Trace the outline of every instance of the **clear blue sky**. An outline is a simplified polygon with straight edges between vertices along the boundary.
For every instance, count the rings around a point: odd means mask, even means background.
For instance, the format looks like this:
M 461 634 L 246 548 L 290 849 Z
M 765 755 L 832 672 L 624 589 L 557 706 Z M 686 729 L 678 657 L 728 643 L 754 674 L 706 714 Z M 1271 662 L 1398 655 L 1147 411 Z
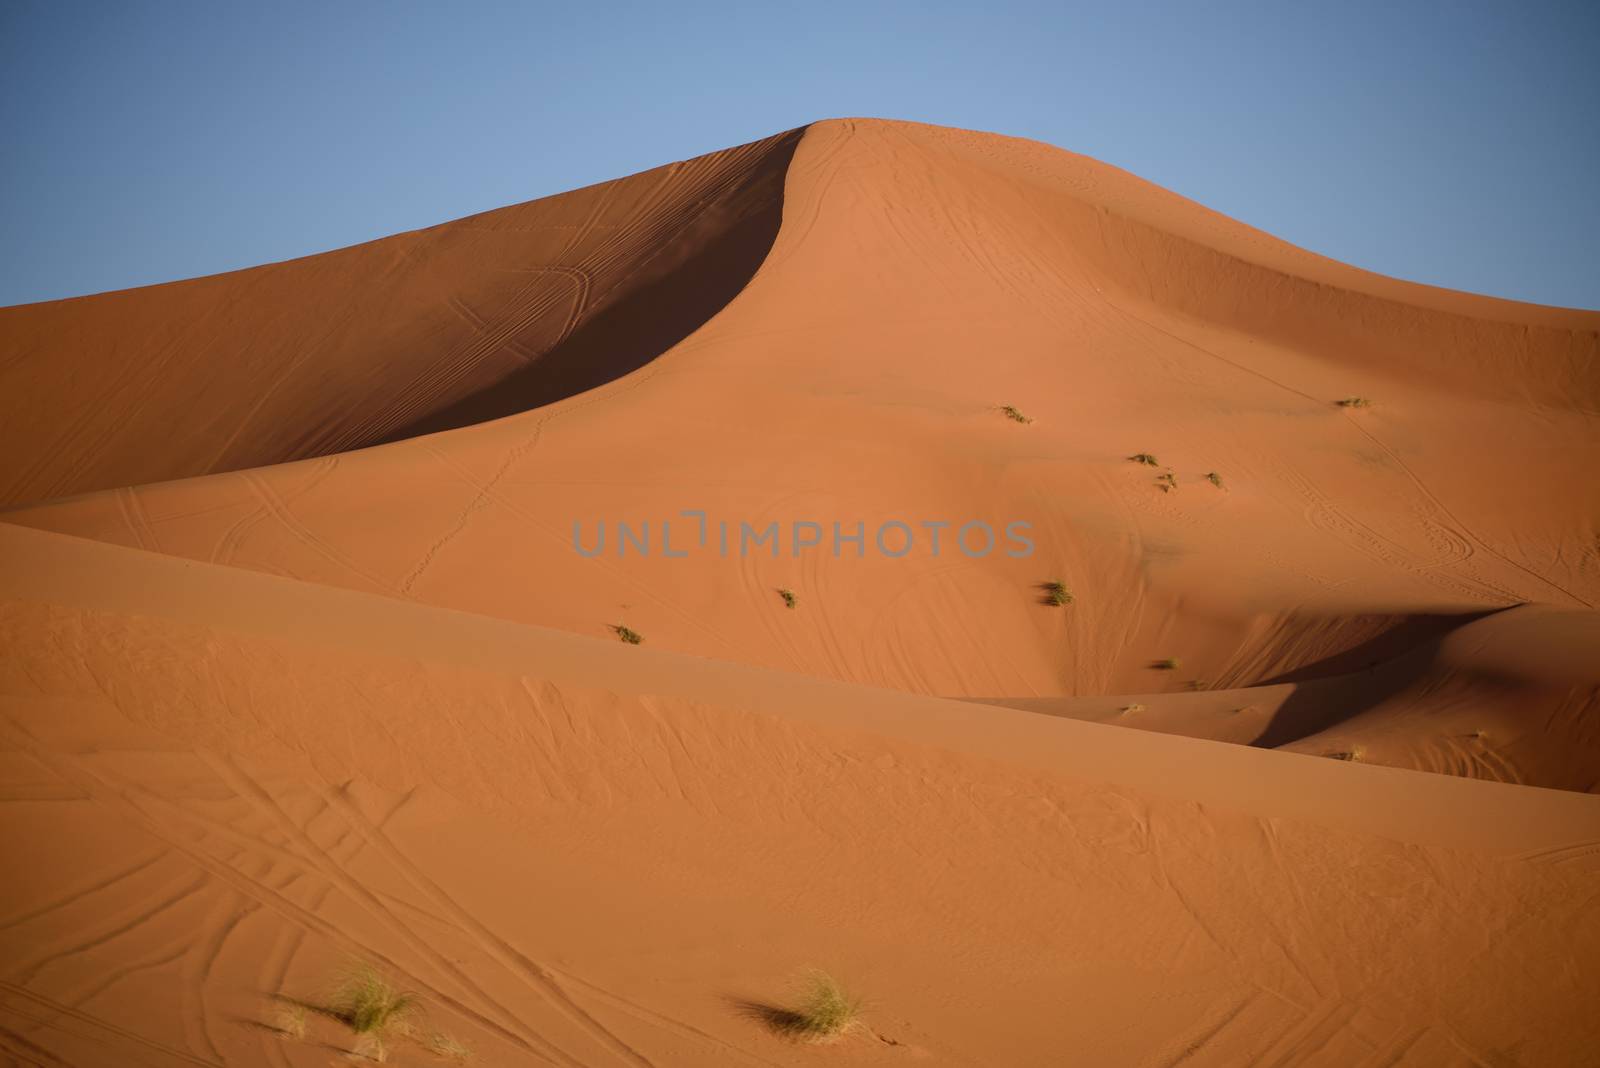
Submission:
M 1097 157 L 1312 250 L 1402 278 L 1544 303 L 1600 308 L 1600 2 L 1119 3 L 607 3 L 206 2 L 80 3 L 69 0 L 0 0 L 0 304 L 20 303 L 192 276 L 321 251 L 642 170 L 826 117 L 857 115 L 913 119 L 1032 137 Z

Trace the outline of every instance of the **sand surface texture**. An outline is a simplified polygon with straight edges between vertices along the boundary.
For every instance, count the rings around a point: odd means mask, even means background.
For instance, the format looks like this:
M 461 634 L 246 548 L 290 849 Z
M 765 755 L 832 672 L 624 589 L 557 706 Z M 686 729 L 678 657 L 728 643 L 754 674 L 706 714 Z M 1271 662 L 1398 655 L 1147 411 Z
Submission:
M 340 1017 L 339 977 L 363 961 L 419 1000 L 381 1044 L 388 1063 L 601 1066 L 895 1064 L 1390 1068 L 1588 1065 L 1600 1046 L 1600 343 L 1600 315 L 1476 297 L 1383 278 L 1303 252 L 1098 162 L 1028 141 L 898 122 L 838 119 L 625 179 L 302 260 L 143 289 L 0 310 L 0 643 L 0 1052 L 19 1065 L 311 1067 L 379 1048 Z M 823 968 L 866 1000 L 857 1027 L 822 1045 L 782 1033 L 808 968 Z M 961 551 L 956 529 L 979 520 L 997 532 L 987 556 Z M 781 544 L 739 552 L 739 527 L 775 524 Z M 902 557 L 873 543 L 896 520 L 914 536 Z M 618 523 L 649 527 L 650 552 L 619 548 Z M 1026 523 L 1031 555 L 1006 555 L 1011 522 Z

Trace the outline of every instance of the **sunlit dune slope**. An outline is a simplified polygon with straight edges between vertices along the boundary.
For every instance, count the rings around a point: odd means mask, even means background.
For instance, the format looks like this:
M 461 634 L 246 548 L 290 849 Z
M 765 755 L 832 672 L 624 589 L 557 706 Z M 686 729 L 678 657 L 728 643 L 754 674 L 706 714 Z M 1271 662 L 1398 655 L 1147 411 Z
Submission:
M 9 846 L 28 858 L 0 887 L 0 1046 L 23 1064 L 314 1066 L 336 1060 L 357 1041 L 345 1026 L 313 1014 L 301 1038 L 285 1032 L 284 997 L 318 1003 L 351 956 L 373 962 L 424 999 L 426 1023 L 392 1044 L 392 1063 L 438 1064 L 421 1046 L 440 1032 L 475 1049 L 475 1064 L 656 1066 L 851 1064 L 1060 1065 L 1063 1049 L 1085 1064 L 1489 1064 L 1574 1065 L 1599 1042 L 1600 916 L 1593 907 L 1600 806 L 1594 797 L 1328 761 L 852 686 L 595 639 L 0 525 L 1 818 Z M 762 1022 L 790 1002 L 793 975 L 822 964 L 870 999 L 862 1029 L 825 1050 L 777 1038 Z
M 328 455 L 394 438 L 510 414 L 585 390 L 635 369 L 679 341 L 736 294 L 767 252 L 778 227 L 784 171 L 800 135 L 794 132 L 599 185 L 316 256 L 196 280 L 0 310 L 0 504 Z
M 1013 699 L 1251 689 L 1284 677 L 1335 677 L 1426 648 L 1466 617 L 1530 602 L 1575 612 L 1548 622 L 1559 631 L 1600 603 L 1600 481 L 1586 476 L 1600 457 L 1600 316 L 1449 292 L 1379 277 L 1305 253 L 1088 158 L 1016 139 L 896 122 L 838 120 L 808 126 L 795 148 L 780 140 L 682 165 L 674 174 L 722 174 L 749 198 L 782 180 L 781 224 L 754 273 L 687 336 L 632 372 L 560 400 L 536 388 L 541 362 L 449 410 L 454 429 L 355 452 L 328 428 L 344 417 L 383 426 L 364 441 L 428 427 L 356 392 L 327 389 L 340 412 L 303 415 L 321 458 L 20 505 L 4 517 L 15 523 L 600 637 L 623 625 L 657 648 L 923 694 Z M 1359 688 L 1292 744 L 1418 766 L 1583 788 L 1597 760 L 1588 704 L 1554 717 L 1578 751 L 1550 765 L 1513 745 L 1510 761 L 1316 732 L 1356 730 L 1374 708 Z M 1033 555 L 970 557 L 946 540 L 936 556 L 921 523 L 1028 523 Z M 778 524 L 781 545 L 723 556 L 685 511 L 734 526 Z M 163 433 L 119 439 L 118 463 L 159 465 L 194 452 Z M 1460 702 L 1462 732 L 1504 729 L 1508 712 L 1477 684 Z M 228 419 L 227 433 L 271 453 L 285 422 Z M 567 242 L 597 242 L 607 213 L 587 190 Z M 73 408 L 88 442 L 120 431 L 114 408 Z M 872 543 L 891 519 L 916 529 L 912 551 L 893 559 Z M 650 525 L 654 552 L 621 551 L 616 524 Z M 594 559 L 575 551 L 574 527 L 591 547 L 602 523 L 611 537 Z M 795 523 L 816 522 L 821 544 L 794 551 Z M 1069 586 L 1071 605 L 1042 604 L 1041 583 Z M 832 525 L 865 531 L 863 548 L 834 543 Z M 193 401 L 177 426 L 213 419 L 214 406 Z M 693 288 L 698 268 L 685 264 L 660 284 Z M 680 559 L 665 557 L 661 525 L 670 521 Z M 614 188 L 665 191 L 640 176 Z M 508 210 L 539 214 L 566 197 Z M 321 256 L 289 266 L 315 277 Z M 137 302 L 157 289 L 99 299 Z

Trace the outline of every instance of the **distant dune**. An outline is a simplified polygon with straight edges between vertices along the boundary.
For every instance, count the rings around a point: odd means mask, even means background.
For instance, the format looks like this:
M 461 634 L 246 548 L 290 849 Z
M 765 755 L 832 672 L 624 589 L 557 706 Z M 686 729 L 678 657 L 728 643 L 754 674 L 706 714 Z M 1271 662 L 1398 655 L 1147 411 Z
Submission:
M 0 667 L 7 855 L 26 858 L 0 899 L 0 1048 L 23 1064 L 319 1066 L 359 1043 L 339 1020 L 294 1010 L 358 957 L 424 998 L 429 1019 L 390 1041 L 395 1063 L 438 1063 L 446 1032 L 491 1065 L 877 1064 L 1239 1066 L 1573 1065 L 1600 1045 L 1600 478 L 1600 317 L 1392 281 L 1304 252 L 1098 162 L 1028 141 L 899 122 L 839 119 L 613 182 L 318 256 L 193 281 L 0 310 Z M 824 1051 L 773 1033 L 805 967 L 823 967 L 868 999 L 861 1026 Z M 997 539 L 972 554 L 966 524 Z

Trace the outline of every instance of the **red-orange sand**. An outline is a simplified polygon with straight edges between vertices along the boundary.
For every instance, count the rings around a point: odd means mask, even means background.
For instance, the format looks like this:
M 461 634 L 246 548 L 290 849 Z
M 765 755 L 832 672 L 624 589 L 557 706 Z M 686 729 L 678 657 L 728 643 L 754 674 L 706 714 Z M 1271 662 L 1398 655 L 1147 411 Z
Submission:
M 680 1066 L 934 1063 L 979 1066 L 1572 1066 L 1600 1059 L 1600 315 L 1500 301 L 1384 279 L 1298 250 L 1092 160 L 1026 141 L 903 123 L 842 119 L 606 184 L 319 256 L 188 282 L 0 311 L 0 842 L 0 1050 L 13 1064 L 307 1066 L 345 1063 L 360 1037 L 285 998 L 325 1005 L 340 970 L 364 960 L 422 999 L 420 1014 L 385 1044 L 390 1064 L 446 1064 L 437 1031 L 473 1048 L 471 1064 Z M 795 1042 L 770 1026 L 814 966 L 866 998 L 860 1025 L 832 1043 Z M 1032 556 L 965 556 L 947 540 L 968 520 L 1031 523 Z M 781 552 L 716 553 L 717 521 L 781 526 Z M 893 559 L 871 543 L 892 519 L 918 530 L 914 551 Z M 654 553 L 617 555 L 617 522 L 651 525 Z M 833 522 L 866 525 L 867 552 L 831 552 Z M 612 528 L 601 556 L 574 551 L 573 524 Z M 821 546 L 792 553 L 792 523 L 819 523 Z M 936 557 L 919 524 L 950 521 Z

